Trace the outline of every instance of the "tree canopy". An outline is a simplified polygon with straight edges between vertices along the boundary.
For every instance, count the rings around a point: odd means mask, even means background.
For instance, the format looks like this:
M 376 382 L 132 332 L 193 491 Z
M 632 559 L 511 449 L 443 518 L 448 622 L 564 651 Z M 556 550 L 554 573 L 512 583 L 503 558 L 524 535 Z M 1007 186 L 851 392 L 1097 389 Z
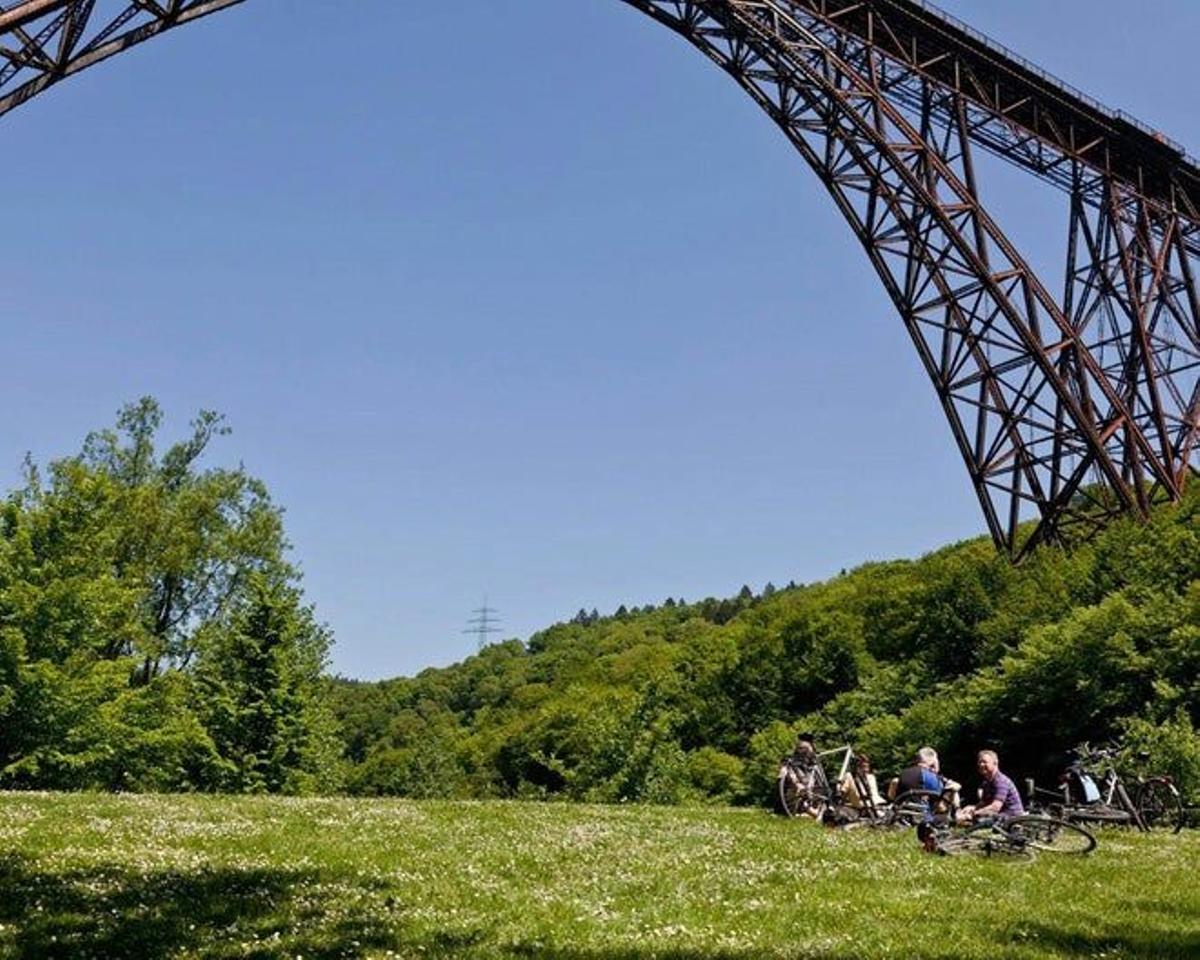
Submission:
M 202 410 L 183 439 L 162 444 L 162 410 L 148 397 L 120 410 L 114 427 L 88 435 L 79 453 L 42 466 L 27 460 L 23 482 L 0 503 L 0 787 L 330 792 L 421 797 L 540 797 L 603 801 L 768 803 L 779 759 L 803 728 L 827 744 L 853 741 L 885 775 L 927 743 L 940 749 L 946 770 L 966 780 L 976 748 L 997 748 L 1013 776 L 1051 774 L 1075 742 L 1119 737 L 1154 752 L 1154 765 L 1200 794 L 1200 487 L 1194 482 L 1182 503 L 1159 506 L 1148 523 L 1120 521 L 1072 553 L 1045 548 L 1015 568 L 983 538 L 955 544 L 913 561 L 870 563 L 819 584 L 741 588 L 734 597 L 616 609 L 610 616 L 585 603 L 576 614 L 529 637 L 490 644 L 459 664 L 381 683 L 352 682 L 326 676 L 332 635 L 304 599 L 278 505 L 246 468 L 211 465 L 212 448 L 229 432 L 221 416 Z
M 344 725 L 349 790 L 365 794 L 542 796 L 594 800 L 769 803 L 779 758 L 804 728 L 828 745 L 850 741 L 869 754 L 880 771 L 896 771 L 924 744 L 937 746 L 949 771 L 969 781 L 977 748 L 996 747 L 1013 775 L 1051 776 L 1076 742 L 1120 737 L 1154 751 L 1154 765 L 1200 791 L 1200 489 L 1195 483 L 1183 503 L 1160 506 L 1149 523 L 1123 520 L 1072 553 L 1046 548 L 1015 568 L 983 538 L 952 545 L 915 561 L 871 563 L 817 585 L 741 589 L 733 598 L 628 609 L 605 616 L 586 610 L 529 638 L 490 646 L 460 664 L 381 684 L 337 684 L 333 692 Z
M 220 415 L 203 410 L 192 423 L 190 435 L 158 452 L 162 413 L 154 399 L 145 398 L 120 410 L 115 427 L 88 435 L 79 454 L 39 467 L 27 459 L 24 484 L 7 497 L 0 512 L 0 782 L 19 785 L 129 789 L 308 789 L 337 783 L 332 720 L 318 693 L 331 637 L 302 603 L 297 571 L 288 561 L 281 511 L 246 469 L 202 466 L 213 440 L 229 433 Z

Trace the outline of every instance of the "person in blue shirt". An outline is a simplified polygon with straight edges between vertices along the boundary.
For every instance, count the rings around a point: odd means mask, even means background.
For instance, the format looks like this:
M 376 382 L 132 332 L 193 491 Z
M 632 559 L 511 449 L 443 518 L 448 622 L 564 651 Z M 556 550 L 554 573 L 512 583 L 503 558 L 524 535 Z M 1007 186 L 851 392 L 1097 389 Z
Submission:
M 932 747 L 924 747 L 917 751 L 914 764 L 901 772 L 895 787 L 895 797 L 914 790 L 931 791 L 948 800 L 959 785 L 940 776 L 940 761 L 937 753 Z M 937 801 L 931 802 L 932 798 L 926 798 L 920 801 L 924 811 L 922 822 L 917 825 L 917 836 L 927 850 L 933 850 L 936 843 L 934 825 L 945 823 L 955 801 L 948 803 Z
M 896 789 L 896 795 L 913 790 L 929 790 L 941 792 L 945 784 L 939 773 L 939 760 L 937 752 L 932 747 L 924 747 L 917 751 L 914 764 L 900 773 Z

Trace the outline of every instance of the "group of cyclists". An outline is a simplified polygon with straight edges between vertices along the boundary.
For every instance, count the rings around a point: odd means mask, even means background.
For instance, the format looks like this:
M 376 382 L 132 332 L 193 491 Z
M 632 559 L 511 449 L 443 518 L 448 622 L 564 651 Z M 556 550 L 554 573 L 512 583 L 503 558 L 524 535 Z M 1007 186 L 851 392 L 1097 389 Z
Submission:
M 976 804 L 960 805 L 961 784 L 943 775 L 937 750 L 927 746 L 917 751 L 911 763 L 881 791 L 869 757 L 863 754 L 855 755 L 853 769 L 846 769 L 837 785 L 841 803 L 855 810 L 884 808 L 898 797 L 924 793 L 929 797 L 926 821 L 918 826 L 918 836 L 925 841 L 932 826 L 948 823 L 968 824 L 1021 816 L 1026 812 L 1019 792 L 1013 780 L 1001 771 L 997 752 L 989 749 L 980 750 L 976 758 L 976 767 L 980 780 L 979 798 Z M 817 757 L 811 739 L 802 735 L 797 742 L 794 757 Z
M 777 810 L 790 816 L 808 816 L 832 827 L 915 827 L 918 838 L 931 852 L 1030 855 L 1035 850 L 1082 854 L 1094 849 L 1098 840 L 1087 828 L 1091 824 L 1126 824 L 1144 831 L 1166 828 L 1178 833 L 1200 809 L 1187 807 L 1172 776 L 1162 773 L 1129 775 L 1129 791 L 1113 764 L 1121 748 L 1115 745 L 1094 749 L 1085 743 L 1073 752 L 1077 759 L 1064 772 L 1059 790 L 1038 789 L 1033 780 L 1025 780 L 1026 799 L 1037 808 L 1028 813 L 1017 785 L 1000 769 L 1000 758 L 993 749 L 979 750 L 974 761 L 979 780 L 977 802 L 961 804 L 962 785 L 942 773 L 937 751 L 928 745 L 916 751 L 910 764 L 881 788 L 869 758 L 848 744 L 817 752 L 811 735 L 801 734 L 791 754 L 782 758 L 779 772 Z M 1108 764 L 1099 784 L 1085 765 L 1100 760 Z M 1136 753 L 1138 764 L 1149 762 L 1149 752 Z
M 935 792 L 947 798 L 947 806 L 954 809 L 957 822 L 970 822 L 983 817 L 1010 816 L 1022 815 L 1025 811 L 1018 789 L 1012 780 L 1000 770 L 998 753 L 988 748 L 977 753 L 976 768 L 981 780 L 979 804 L 959 806 L 960 784 L 942 775 L 938 753 L 931 747 L 922 747 L 917 753 L 911 766 L 903 770 L 888 788 L 889 799 L 906 792 L 923 790 Z M 868 757 L 860 756 L 856 761 L 859 767 L 860 779 L 870 784 L 876 783 Z M 871 802 L 882 802 L 877 787 Z M 851 787 L 855 778 L 850 777 Z

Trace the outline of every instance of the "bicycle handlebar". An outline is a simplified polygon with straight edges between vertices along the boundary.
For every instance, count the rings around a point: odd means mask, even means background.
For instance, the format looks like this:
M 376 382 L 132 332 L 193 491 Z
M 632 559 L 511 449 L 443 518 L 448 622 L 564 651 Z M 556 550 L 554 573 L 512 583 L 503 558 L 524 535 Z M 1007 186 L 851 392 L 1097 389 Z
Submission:
M 1084 742 L 1071 751 L 1078 763 L 1093 763 L 1098 761 L 1114 759 L 1120 753 L 1120 747 L 1115 744 L 1108 744 L 1093 748 L 1088 742 Z

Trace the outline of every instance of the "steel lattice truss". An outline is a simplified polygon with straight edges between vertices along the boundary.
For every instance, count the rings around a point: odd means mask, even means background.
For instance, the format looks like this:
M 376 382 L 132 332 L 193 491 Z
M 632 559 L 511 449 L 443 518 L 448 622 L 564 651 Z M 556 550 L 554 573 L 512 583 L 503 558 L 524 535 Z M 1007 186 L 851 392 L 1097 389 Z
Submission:
M 1126 117 L 1109 111 L 918 0 L 623 0 L 687 39 L 736 80 L 778 126 L 824 184 L 861 242 L 909 332 L 940 399 L 997 545 L 1016 558 L 1040 543 L 1078 540 L 1118 513 L 1145 514 L 1156 499 L 1177 499 L 1197 464 L 1200 423 L 1200 309 L 1193 269 L 1200 254 L 1200 171 L 1173 142 Z M 242 0 L 29 0 L 0 10 L 0 114 L 64 77 L 170 28 Z M 1062 298 L 1053 296 L 980 202 L 978 149 L 986 150 L 1061 188 L 1070 201 Z
M 240 0 L 59 0 L 30 0 L 0 5 L 0 114 L 7 112 L 59 81 L 171 28 L 238 4 Z

